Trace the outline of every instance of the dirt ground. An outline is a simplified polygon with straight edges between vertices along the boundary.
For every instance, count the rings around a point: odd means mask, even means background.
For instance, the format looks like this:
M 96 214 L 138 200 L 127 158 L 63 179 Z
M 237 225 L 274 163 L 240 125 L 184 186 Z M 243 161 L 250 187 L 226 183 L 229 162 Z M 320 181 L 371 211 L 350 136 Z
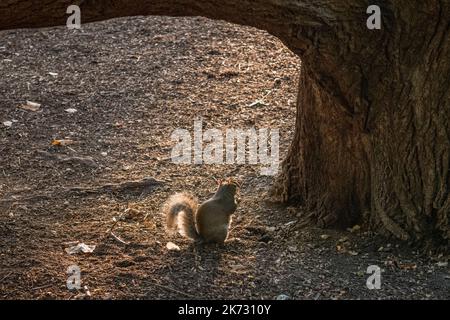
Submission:
M 275 38 L 262 31 L 201 18 L 136 17 L 84 25 L 82 29 L 69 31 L 64 27 L 35 30 L 15 30 L 0 32 L 0 299 L 174 299 L 272 299 L 284 294 L 292 299 L 450 299 L 450 274 L 446 256 L 432 258 L 419 255 L 404 244 L 378 237 L 356 227 L 349 232 L 298 227 L 303 213 L 300 209 L 270 205 L 262 200 L 273 179 L 260 175 L 259 167 L 252 165 L 175 165 L 170 160 L 173 130 L 177 128 L 192 130 L 195 118 L 202 116 L 204 128 L 279 128 L 281 158 L 286 152 L 294 129 L 296 90 L 300 61 Z M 188 190 L 204 201 L 215 189 L 215 179 L 229 176 L 242 181 L 239 207 L 233 221 L 230 238 L 224 246 L 194 245 L 181 237 L 166 234 L 160 208 L 167 197 L 177 191 Z M 366 287 L 367 269 L 371 264 L 382 268 L 381 290 L 370 290 Z M 67 290 L 68 266 L 77 265 L 81 271 L 82 289 Z M 96 246 L 92 253 L 69 254 L 64 250 L 79 243 Z M 38 110 L 23 106 L 27 100 L 41 104 Z M 167 242 L 178 244 L 180 250 L 168 250 Z

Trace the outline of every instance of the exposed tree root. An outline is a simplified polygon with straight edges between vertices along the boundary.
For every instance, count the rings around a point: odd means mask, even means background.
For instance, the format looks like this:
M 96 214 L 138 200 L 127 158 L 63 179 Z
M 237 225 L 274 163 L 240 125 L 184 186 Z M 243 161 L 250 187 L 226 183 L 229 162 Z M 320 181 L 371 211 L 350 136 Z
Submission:
M 149 177 L 141 180 L 133 181 L 127 181 L 120 183 L 114 183 L 91 187 L 76 187 L 64 188 L 59 192 L 54 193 L 54 191 L 22 197 L 14 196 L 14 195 L 6 199 L 0 199 L 0 203 L 23 202 L 29 202 L 52 199 L 58 197 L 66 197 L 72 194 L 76 194 L 78 196 L 85 196 L 103 193 L 112 193 L 127 194 L 131 193 L 140 195 L 144 195 L 150 192 L 155 188 L 160 186 L 165 182 Z

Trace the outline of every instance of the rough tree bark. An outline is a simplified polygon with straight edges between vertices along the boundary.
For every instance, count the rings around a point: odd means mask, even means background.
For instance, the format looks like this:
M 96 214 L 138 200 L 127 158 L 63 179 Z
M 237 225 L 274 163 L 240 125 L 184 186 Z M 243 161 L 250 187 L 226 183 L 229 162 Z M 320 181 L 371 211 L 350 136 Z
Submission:
M 272 195 L 283 202 L 296 201 L 309 209 L 311 219 L 321 226 L 347 226 L 357 222 L 363 223 L 375 230 L 388 233 L 402 239 L 439 244 L 448 249 L 450 238 L 449 218 L 450 212 L 450 121 L 450 2 L 442 0 L 411 1 L 407 0 L 375 0 L 370 3 L 380 5 L 382 15 L 382 30 L 369 30 L 366 26 L 368 1 L 359 0 L 130 0 L 47 0 L 1 0 L 0 5 L 0 29 L 48 26 L 66 24 L 66 8 L 71 4 L 80 4 L 83 23 L 121 16 L 148 15 L 192 16 L 199 15 L 264 29 L 278 37 L 302 59 L 295 136 Z

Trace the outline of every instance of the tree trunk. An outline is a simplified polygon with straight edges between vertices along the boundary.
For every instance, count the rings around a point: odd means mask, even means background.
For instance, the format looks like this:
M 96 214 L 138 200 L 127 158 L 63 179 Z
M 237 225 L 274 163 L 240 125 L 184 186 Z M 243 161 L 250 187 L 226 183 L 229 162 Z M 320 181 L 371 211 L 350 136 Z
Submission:
M 302 59 L 295 136 L 272 195 L 283 202 L 295 201 L 304 205 L 311 211 L 310 218 L 321 226 L 348 226 L 358 222 L 377 230 L 401 238 L 442 245 L 448 248 L 449 241 L 450 183 L 449 168 L 450 160 L 450 3 L 442 0 L 411 1 L 407 0 L 385 0 L 371 1 L 381 7 L 382 30 L 369 30 L 366 26 L 368 2 L 363 0 L 253 0 L 112 0 L 81 0 L 80 4 L 83 23 L 121 16 L 144 15 L 199 15 L 265 29 L 279 38 Z M 40 0 L 2 0 L 0 4 L 0 29 L 47 26 L 65 24 L 67 18 L 66 7 L 77 2 L 70 0 L 45 1 L 45 7 Z
M 383 20 L 382 30 L 367 30 L 360 24 L 357 30 L 353 21 L 334 28 L 331 32 L 318 35 L 310 54 L 302 54 L 303 68 L 301 72 L 297 110 L 296 132 L 274 195 L 283 201 L 301 201 L 307 208 L 313 221 L 322 226 L 338 225 L 348 226 L 360 221 L 378 231 L 391 234 L 401 239 L 441 245 L 448 250 L 450 235 L 449 223 L 450 205 L 450 178 L 449 174 L 450 130 L 449 116 L 450 106 L 450 6 L 449 2 L 429 1 L 421 4 L 405 1 L 396 1 L 382 6 Z

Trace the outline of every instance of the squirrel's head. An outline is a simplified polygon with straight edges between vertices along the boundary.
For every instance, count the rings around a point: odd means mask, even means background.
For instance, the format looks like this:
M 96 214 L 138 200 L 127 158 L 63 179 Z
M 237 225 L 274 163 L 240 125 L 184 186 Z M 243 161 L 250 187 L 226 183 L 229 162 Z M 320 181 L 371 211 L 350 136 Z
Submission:
M 218 190 L 223 190 L 230 194 L 231 194 L 234 196 L 237 194 L 240 187 L 240 184 L 235 180 L 231 178 L 228 178 L 224 180 L 219 179 L 218 181 L 217 179 L 218 186 Z

